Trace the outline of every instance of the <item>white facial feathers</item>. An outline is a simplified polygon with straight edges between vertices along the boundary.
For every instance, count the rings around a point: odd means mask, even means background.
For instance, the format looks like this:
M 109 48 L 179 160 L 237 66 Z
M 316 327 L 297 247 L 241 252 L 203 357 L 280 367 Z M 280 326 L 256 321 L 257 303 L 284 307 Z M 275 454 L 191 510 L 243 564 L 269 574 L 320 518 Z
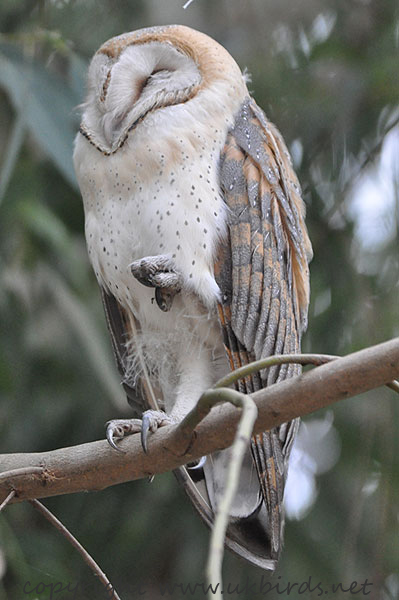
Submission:
M 150 42 L 128 46 L 115 61 L 100 52 L 94 57 L 89 70 L 89 92 L 85 108 L 85 125 L 94 131 L 100 144 L 111 150 L 115 147 L 123 134 L 139 119 L 155 108 L 174 104 L 184 101 L 201 80 L 201 76 L 197 66 L 193 60 L 169 44 L 160 42 Z

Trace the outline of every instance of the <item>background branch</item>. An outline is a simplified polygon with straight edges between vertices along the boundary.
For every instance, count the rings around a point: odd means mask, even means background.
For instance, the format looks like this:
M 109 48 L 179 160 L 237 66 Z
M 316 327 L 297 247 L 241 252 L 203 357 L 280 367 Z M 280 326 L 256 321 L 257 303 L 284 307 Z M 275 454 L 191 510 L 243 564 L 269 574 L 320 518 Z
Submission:
M 46 518 L 68 541 L 79 553 L 80 555 L 92 571 L 95 576 L 99 578 L 106 591 L 106 597 L 112 600 L 121 600 L 113 586 L 105 574 L 99 566 L 80 543 L 54 514 L 53 514 L 41 503 L 37 500 L 30 500 L 31 505 Z M 62 583 L 59 581 L 59 591 L 62 591 Z
M 95 491 L 117 484 L 169 471 L 217 450 L 230 446 L 233 441 L 239 418 L 237 410 L 227 404 L 213 408 L 190 437 L 177 426 L 166 426 L 149 438 L 149 453 L 145 455 L 141 448 L 140 435 L 132 435 L 120 442 L 125 454 L 114 452 L 105 440 L 93 442 L 43 453 L 9 454 L 0 457 L 0 473 L 17 469 L 31 469 L 11 473 L 0 479 L 0 503 L 13 489 L 17 493 L 9 502 L 14 502 L 82 491 Z M 297 417 L 316 411 L 342 399 L 357 395 L 385 384 L 394 379 L 399 373 L 399 337 L 389 341 L 349 355 L 309 371 L 296 378 L 266 388 L 251 395 L 258 408 L 258 416 L 254 428 L 254 434 L 266 430 Z M 223 401 L 223 388 L 219 388 L 220 400 Z M 43 471 L 30 470 L 39 466 Z

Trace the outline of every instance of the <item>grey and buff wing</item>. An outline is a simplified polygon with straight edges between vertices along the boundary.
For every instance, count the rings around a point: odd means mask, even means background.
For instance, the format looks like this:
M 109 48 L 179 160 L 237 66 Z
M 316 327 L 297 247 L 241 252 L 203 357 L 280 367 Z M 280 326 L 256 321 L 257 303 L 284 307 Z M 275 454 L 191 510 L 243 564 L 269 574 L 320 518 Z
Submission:
M 229 209 L 228 225 L 229 241 L 221 246 L 215 266 L 215 276 L 222 293 L 222 300 L 218 308 L 224 337 L 224 342 L 231 368 L 235 369 L 254 360 L 276 354 L 294 353 L 299 351 L 301 334 L 306 327 L 309 292 L 308 261 L 311 257 L 311 247 L 304 222 L 304 208 L 297 179 L 293 171 L 289 155 L 281 136 L 252 99 L 247 99 L 237 116 L 234 128 L 229 134 L 221 158 L 220 177 L 224 199 Z M 282 503 L 289 455 L 299 423 L 297 419 L 252 438 L 252 455 L 259 481 L 263 501 L 255 519 L 241 519 L 230 525 L 231 534 L 239 543 L 242 555 L 253 562 L 273 568 L 281 552 L 284 520 Z M 271 368 L 240 381 L 238 387 L 243 393 L 250 393 L 264 387 L 299 374 L 301 368 L 295 364 Z M 263 551 L 255 543 L 257 538 L 268 538 Z M 269 565 L 262 559 L 271 559 Z
M 122 378 L 122 382 L 129 403 L 133 409 L 135 417 L 140 418 L 145 411 L 150 409 L 155 410 L 159 408 L 153 393 L 152 387 L 148 385 L 145 376 L 137 377 L 133 369 L 132 362 L 130 355 L 131 351 L 131 345 L 137 331 L 138 325 L 131 312 L 127 312 L 113 295 L 101 287 L 102 299 L 115 358 L 118 370 Z

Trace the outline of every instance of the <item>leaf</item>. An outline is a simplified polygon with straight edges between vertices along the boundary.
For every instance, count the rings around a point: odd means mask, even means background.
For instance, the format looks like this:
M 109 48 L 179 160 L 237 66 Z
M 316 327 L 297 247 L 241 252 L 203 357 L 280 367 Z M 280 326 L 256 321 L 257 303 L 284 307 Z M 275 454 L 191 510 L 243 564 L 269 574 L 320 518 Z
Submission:
M 79 101 L 77 79 L 79 70 L 77 62 L 71 85 L 58 75 L 46 69 L 38 62 L 26 59 L 19 50 L 10 44 L 2 43 L 0 47 L 0 84 L 5 90 L 18 114 L 23 114 L 27 126 L 40 146 L 46 154 L 55 164 L 62 174 L 73 187 L 77 187 L 72 161 L 73 141 L 78 125 L 78 119 L 76 115 L 76 107 Z
M 0 170 L 0 205 L 2 201 L 16 164 L 23 141 L 26 127 L 24 115 L 21 111 L 16 117 L 14 122 L 10 136 L 7 143 L 7 153 L 5 154 L 5 158 Z

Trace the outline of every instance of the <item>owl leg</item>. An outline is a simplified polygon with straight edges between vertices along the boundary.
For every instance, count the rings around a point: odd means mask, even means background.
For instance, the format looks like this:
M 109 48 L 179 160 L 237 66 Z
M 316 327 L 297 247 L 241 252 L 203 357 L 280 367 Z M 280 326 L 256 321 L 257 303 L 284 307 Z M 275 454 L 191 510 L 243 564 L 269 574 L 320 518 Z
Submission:
M 151 256 L 140 259 L 130 264 L 131 271 L 135 278 L 141 283 L 146 286 L 155 288 L 155 297 L 158 307 L 165 312 L 169 311 L 172 305 L 174 297 L 181 290 L 182 284 L 182 280 L 181 275 L 174 270 L 172 261 L 169 255 L 160 255 L 156 256 Z
M 148 446 L 147 441 L 149 432 L 154 432 L 160 427 L 177 422 L 163 411 L 148 410 L 143 413 L 142 419 L 117 419 L 106 422 L 106 438 L 113 449 L 123 452 L 116 443 L 116 440 L 121 439 L 130 434 L 141 432 L 141 441 L 144 452 L 148 452 Z
M 106 422 L 106 438 L 111 447 L 116 450 L 123 453 L 124 452 L 117 444 L 115 440 L 122 439 L 127 435 L 140 432 L 142 447 L 146 454 L 148 451 L 148 432 L 154 433 L 160 427 L 167 425 L 176 423 L 178 421 L 162 411 L 150 410 L 144 412 L 142 420 L 138 419 L 117 419 Z M 199 469 L 203 467 L 206 461 L 206 456 L 187 465 L 187 469 L 194 470 Z

